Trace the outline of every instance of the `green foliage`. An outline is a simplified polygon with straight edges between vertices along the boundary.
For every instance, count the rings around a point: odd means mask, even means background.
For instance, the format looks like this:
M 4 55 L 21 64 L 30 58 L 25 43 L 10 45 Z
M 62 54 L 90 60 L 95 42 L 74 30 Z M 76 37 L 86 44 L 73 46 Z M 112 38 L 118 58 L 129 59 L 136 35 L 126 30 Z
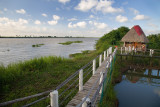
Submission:
M 107 49 L 110 47 L 108 46 L 119 45 L 122 43 L 120 41 L 122 38 L 129 30 L 127 27 L 121 27 L 115 30 L 112 30 L 112 31 L 106 34 L 98 40 L 96 46 L 96 50 L 99 50 L 97 51 L 102 52 L 102 51 Z
M 84 41 L 66 41 L 68 42 L 60 43 L 59 44 L 65 45 L 69 45 L 73 43 L 82 43 Z
M 17 63 L 15 64 L 11 64 L 6 67 L 2 65 L 0 67 L 0 83 L 1 85 L 0 90 L 1 94 L 0 95 L 1 102 L 2 102 L 15 99 L 18 98 L 23 97 L 41 92 L 48 90 L 54 89 L 57 86 L 62 82 L 74 72 L 84 65 L 85 64 L 80 62 L 80 61 L 69 59 L 58 57 L 54 57 L 50 56 L 48 57 L 34 58 L 34 59 L 22 62 Z M 88 60 L 85 60 L 86 62 L 86 64 Z
M 68 59 L 59 57 L 55 57 L 51 56 L 47 57 L 35 58 L 31 60 L 26 61 L 13 64 L 11 64 L 6 67 L 2 65 L 0 67 L 0 85 L 1 83 L 0 92 L 1 92 L 0 96 L 1 102 L 12 100 L 14 99 L 23 97 L 39 93 L 44 91 L 53 89 L 66 79 L 76 71 L 93 59 L 97 55 L 95 51 L 90 51 L 86 50 L 88 51 L 84 51 L 80 54 L 76 55 L 72 59 Z M 27 100 L 27 102 L 22 102 L 12 105 L 15 106 L 20 106 L 38 99 L 39 98 L 33 98 L 35 99 Z M 37 106 L 47 106 L 48 103 L 49 105 L 49 99 L 48 99 L 34 105 Z M 77 91 L 76 90 L 72 96 L 71 94 L 71 97 L 65 101 L 65 104 L 74 96 Z M 83 81 L 87 81 L 88 77 Z
M 153 49 L 160 49 L 160 34 L 154 34 L 150 35 L 147 37 L 149 40 L 148 48 Z
M 32 47 L 40 47 L 45 44 L 34 44 L 36 45 L 32 45 Z

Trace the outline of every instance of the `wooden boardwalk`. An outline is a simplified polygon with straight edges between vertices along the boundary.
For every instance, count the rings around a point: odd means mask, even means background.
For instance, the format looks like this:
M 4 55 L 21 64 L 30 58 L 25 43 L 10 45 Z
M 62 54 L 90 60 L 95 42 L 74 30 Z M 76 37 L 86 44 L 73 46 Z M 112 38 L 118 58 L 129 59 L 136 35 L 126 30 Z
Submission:
M 78 92 L 68 104 L 67 107 L 74 107 L 80 103 L 81 103 L 81 102 L 84 97 L 86 97 L 86 96 L 92 87 L 99 78 L 100 77 L 100 73 L 101 71 L 105 71 L 106 67 L 107 61 L 109 61 L 109 57 L 107 57 L 106 60 L 103 61 L 100 67 L 98 67 L 97 71 L 96 69 L 96 74 L 91 77 L 83 86 L 83 90 Z M 97 87 L 98 89 L 99 84 L 99 82 L 95 87 L 91 93 L 89 97 L 91 99 L 96 91 Z

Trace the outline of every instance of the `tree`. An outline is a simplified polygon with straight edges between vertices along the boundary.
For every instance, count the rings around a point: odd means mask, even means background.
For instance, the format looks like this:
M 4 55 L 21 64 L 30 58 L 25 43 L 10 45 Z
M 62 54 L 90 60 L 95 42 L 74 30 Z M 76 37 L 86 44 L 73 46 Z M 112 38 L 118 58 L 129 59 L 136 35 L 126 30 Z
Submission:
M 100 52 L 108 48 L 109 46 L 114 45 L 120 45 L 120 41 L 125 34 L 130 30 L 128 29 L 130 28 L 126 27 L 123 26 L 115 30 L 113 30 L 106 34 L 103 35 L 105 36 L 103 36 L 97 41 L 96 45 L 96 49 L 100 51 L 98 52 Z

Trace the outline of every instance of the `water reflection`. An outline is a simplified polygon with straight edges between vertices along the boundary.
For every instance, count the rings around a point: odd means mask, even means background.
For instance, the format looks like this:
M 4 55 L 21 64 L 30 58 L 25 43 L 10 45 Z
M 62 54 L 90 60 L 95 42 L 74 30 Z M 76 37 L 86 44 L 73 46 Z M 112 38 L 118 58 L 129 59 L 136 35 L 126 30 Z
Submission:
M 160 107 L 160 79 L 159 70 L 137 70 L 131 69 L 133 70 L 128 70 L 127 72 L 123 73 L 122 77 L 122 81 L 114 87 L 117 93 L 117 97 L 119 101 L 119 107 Z

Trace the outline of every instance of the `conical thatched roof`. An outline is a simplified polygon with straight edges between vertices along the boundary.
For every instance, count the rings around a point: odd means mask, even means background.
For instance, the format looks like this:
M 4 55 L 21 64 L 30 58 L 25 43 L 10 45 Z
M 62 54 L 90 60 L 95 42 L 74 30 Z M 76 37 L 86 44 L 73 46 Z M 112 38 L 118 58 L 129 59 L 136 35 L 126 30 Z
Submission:
M 123 37 L 121 41 L 126 42 L 136 42 L 147 43 L 150 41 L 148 39 L 139 25 L 135 25 L 135 26 L 131 28 L 129 32 L 127 32 L 127 34 Z

